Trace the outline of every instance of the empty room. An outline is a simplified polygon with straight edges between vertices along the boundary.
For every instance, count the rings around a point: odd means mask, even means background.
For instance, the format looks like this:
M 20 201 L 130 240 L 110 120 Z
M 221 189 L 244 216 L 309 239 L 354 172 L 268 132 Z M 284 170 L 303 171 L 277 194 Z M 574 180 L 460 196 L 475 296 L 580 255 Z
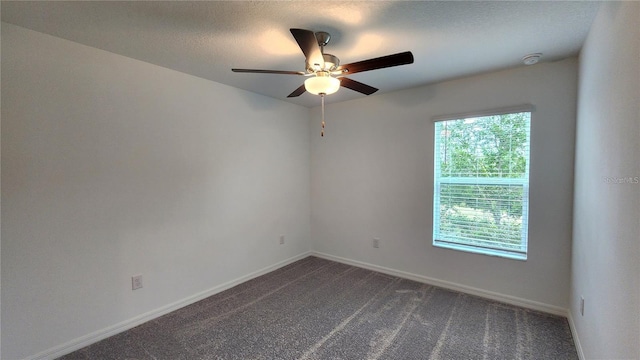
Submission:
M 640 359 L 640 1 L 7 1 L 1 2 L 1 123 L 0 359 Z

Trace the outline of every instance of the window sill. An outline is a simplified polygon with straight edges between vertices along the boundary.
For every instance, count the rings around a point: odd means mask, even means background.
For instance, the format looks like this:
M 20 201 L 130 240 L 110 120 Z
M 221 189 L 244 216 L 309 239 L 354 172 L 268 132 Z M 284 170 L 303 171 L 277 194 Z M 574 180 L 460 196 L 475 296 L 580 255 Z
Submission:
M 444 243 L 436 241 L 434 241 L 432 246 L 448 249 L 491 256 L 523 261 L 527 261 L 527 255 L 525 254 L 515 253 L 507 251 L 490 249 L 485 249 L 468 246 L 457 244 Z

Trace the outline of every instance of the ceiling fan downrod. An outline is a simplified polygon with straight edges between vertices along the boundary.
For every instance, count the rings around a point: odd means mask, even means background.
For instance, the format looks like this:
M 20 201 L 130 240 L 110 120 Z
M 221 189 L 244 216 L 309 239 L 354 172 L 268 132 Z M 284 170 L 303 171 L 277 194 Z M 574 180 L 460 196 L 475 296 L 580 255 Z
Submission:
M 332 54 L 326 54 L 324 51 L 324 47 L 328 44 L 331 39 L 331 35 L 328 33 L 323 31 L 319 31 L 314 33 L 317 40 L 323 59 L 325 63 L 321 69 L 315 69 L 321 71 L 332 72 L 336 70 L 340 63 L 338 58 Z

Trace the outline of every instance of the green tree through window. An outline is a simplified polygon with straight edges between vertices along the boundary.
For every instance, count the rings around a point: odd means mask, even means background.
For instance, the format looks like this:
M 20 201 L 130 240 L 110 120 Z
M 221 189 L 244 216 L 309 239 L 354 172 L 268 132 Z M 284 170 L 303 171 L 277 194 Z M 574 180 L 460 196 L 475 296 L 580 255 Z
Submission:
M 518 258 L 526 259 L 527 241 L 530 111 L 435 122 L 434 245 Z

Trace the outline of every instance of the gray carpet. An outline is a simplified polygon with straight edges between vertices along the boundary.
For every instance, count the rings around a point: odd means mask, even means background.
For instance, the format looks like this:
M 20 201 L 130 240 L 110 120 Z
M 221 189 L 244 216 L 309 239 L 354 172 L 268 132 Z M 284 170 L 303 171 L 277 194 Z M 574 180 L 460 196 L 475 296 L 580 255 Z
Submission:
M 309 257 L 292 264 L 65 356 L 60 359 L 334 359 L 578 359 L 566 319 L 487 300 L 314 257 Z

